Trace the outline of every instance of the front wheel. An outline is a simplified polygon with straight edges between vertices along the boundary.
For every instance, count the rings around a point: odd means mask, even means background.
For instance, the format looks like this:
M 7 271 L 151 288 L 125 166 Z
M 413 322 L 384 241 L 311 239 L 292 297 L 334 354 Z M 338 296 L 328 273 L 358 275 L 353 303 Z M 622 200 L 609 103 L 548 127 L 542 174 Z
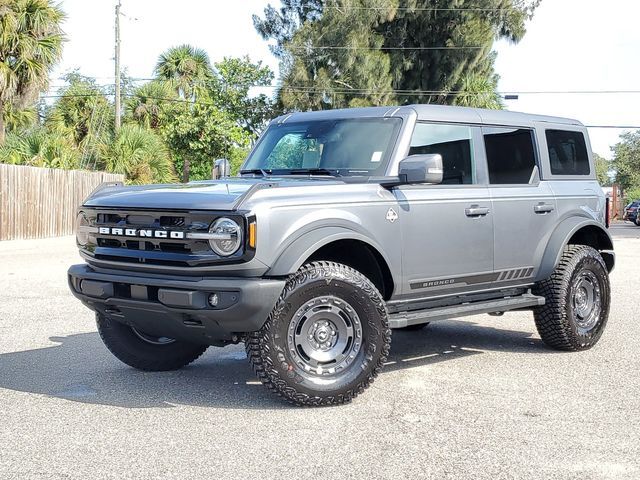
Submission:
M 582 245 L 568 245 L 564 251 L 559 264 L 550 278 L 536 284 L 534 293 L 545 297 L 546 304 L 533 310 L 537 329 L 543 341 L 552 348 L 569 351 L 576 351 L 589 349 L 597 343 L 603 332 L 607 322 L 610 305 L 610 287 L 608 273 L 606 266 L 599 252 L 591 247 Z
M 208 346 L 188 343 L 164 337 L 152 336 L 134 328 L 98 314 L 96 318 L 99 333 L 104 343 L 114 356 L 124 363 L 139 370 L 150 371 L 168 371 L 178 369 L 194 361 L 205 352 Z
M 246 342 L 247 355 L 256 374 L 265 386 L 296 405 L 329 405 L 347 403 L 368 387 L 381 370 L 389 352 L 391 336 L 385 303 L 377 289 L 364 275 L 349 267 L 331 262 L 314 262 L 305 266 L 290 277 L 280 298 L 262 329 L 249 335 Z

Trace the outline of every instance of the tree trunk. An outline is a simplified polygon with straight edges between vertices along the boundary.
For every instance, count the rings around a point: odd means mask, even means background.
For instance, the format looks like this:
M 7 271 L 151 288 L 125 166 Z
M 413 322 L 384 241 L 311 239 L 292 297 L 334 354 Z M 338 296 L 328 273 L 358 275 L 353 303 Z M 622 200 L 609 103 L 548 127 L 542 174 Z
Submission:
M 3 145 L 5 140 L 5 132 L 4 111 L 4 103 L 0 101 L 0 145 Z
M 182 182 L 184 183 L 188 183 L 189 181 L 190 167 L 190 160 L 187 158 L 184 159 L 183 167 Z

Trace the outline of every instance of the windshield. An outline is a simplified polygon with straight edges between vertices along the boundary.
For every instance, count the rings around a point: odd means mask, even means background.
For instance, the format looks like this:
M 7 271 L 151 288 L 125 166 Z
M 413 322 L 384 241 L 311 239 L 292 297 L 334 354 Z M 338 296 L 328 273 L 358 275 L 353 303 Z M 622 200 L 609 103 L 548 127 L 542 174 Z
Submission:
M 384 174 L 397 135 L 401 125 L 401 118 L 368 118 L 366 119 L 342 119 L 322 120 L 293 123 L 275 124 L 269 127 L 243 167 L 241 173 L 270 174 L 308 174 L 350 176 L 380 176 Z

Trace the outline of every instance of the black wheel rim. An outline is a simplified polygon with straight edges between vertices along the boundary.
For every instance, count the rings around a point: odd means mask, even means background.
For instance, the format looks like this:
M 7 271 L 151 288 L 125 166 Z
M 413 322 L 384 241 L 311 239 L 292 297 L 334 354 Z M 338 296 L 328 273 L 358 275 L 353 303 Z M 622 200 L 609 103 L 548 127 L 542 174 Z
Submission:
M 578 328 L 584 331 L 590 331 L 599 321 L 602 308 L 602 294 L 600 284 L 596 275 L 591 270 L 582 270 L 575 278 L 572 285 L 571 301 L 571 305 Z
M 307 302 L 297 310 L 290 321 L 287 337 L 287 346 L 295 364 L 308 373 L 320 376 L 328 376 L 338 374 L 354 362 L 362 347 L 362 327 L 361 322 L 355 310 L 346 302 L 334 296 L 322 296 Z
M 158 337 L 159 336 L 153 336 L 140 331 L 134 327 L 130 327 L 136 336 L 147 343 L 155 345 L 165 345 L 170 344 L 175 342 L 175 339 L 170 338 L 162 336 Z

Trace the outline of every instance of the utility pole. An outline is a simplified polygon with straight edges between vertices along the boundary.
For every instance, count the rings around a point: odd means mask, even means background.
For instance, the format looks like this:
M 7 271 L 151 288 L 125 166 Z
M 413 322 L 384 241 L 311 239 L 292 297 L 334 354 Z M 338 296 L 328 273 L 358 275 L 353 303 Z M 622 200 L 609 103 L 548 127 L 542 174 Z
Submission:
M 115 86 L 115 131 L 119 130 L 121 123 L 121 89 L 120 66 L 120 16 L 121 0 L 119 0 L 115 8 Z

